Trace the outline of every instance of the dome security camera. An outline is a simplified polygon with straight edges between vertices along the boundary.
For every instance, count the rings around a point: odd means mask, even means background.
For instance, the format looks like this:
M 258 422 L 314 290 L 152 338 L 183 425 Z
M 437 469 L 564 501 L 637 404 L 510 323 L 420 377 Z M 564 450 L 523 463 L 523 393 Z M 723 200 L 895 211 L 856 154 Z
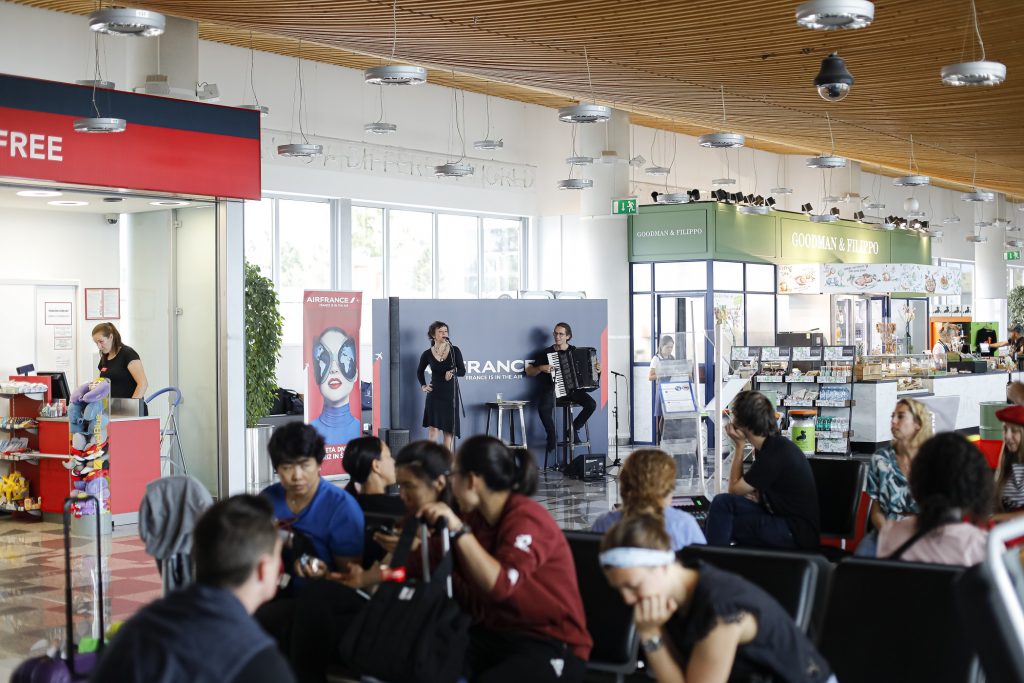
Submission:
M 108 213 L 103 215 L 105 219 L 108 224 L 113 225 L 117 224 L 119 220 L 119 214 L 115 213 Z
M 846 67 L 844 60 L 836 53 L 832 53 L 822 61 L 821 68 L 814 80 L 818 93 L 825 101 L 835 102 L 844 99 L 849 93 L 855 80 Z

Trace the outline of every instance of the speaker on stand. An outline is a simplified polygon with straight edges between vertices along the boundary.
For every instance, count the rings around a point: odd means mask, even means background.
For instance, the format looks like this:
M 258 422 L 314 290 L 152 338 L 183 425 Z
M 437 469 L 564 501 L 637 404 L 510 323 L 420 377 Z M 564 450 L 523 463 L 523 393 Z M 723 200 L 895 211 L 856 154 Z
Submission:
M 392 452 L 397 454 L 399 450 L 410 442 L 410 429 L 401 427 L 400 398 L 400 340 L 399 317 L 399 297 L 389 297 L 388 304 L 388 326 L 389 342 L 388 346 L 389 368 L 389 427 L 383 430 L 381 437 Z

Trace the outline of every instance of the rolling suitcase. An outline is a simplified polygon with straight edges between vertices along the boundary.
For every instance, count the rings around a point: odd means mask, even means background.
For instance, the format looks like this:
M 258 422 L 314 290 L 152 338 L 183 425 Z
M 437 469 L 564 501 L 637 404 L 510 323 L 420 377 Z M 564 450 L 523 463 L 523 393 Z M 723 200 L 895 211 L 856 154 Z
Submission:
M 79 654 L 74 641 L 70 533 L 71 515 L 70 508 L 72 504 L 91 499 L 96 503 L 97 512 L 102 509 L 100 501 L 90 495 L 83 498 L 73 497 L 65 498 L 63 510 L 63 525 L 65 574 L 66 652 L 53 657 L 44 655 L 31 658 L 19 665 L 11 675 L 10 683 L 70 683 L 74 681 L 87 680 L 105 644 L 105 627 L 103 609 L 104 602 L 103 585 L 102 542 L 101 513 L 96 514 L 97 574 L 99 578 L 97 585 L 99 604 L 99 641 L 97 651 Z

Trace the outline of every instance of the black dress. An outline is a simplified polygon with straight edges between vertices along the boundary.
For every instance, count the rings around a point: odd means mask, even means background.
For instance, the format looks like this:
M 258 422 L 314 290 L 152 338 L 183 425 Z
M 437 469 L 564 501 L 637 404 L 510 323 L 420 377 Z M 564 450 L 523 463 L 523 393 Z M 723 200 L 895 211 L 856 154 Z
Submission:
M 426 384 L 425 371 L 429 365 L 431 372 L 431 391 L 426 394 L 423 422 L 423 427 L 434 427 L 461 437 L 460 424 L 456 398 L 456 379 L 446 380 L 446 373 L 454 368 L 458 377 L 465 376 L 466 370 L 459 347 L 453 346 L 443 361 L 438 361 L 429 348 L 421 356 L 417 371 L 417 377 L 421 387 Z
M 127 365 L 135 360 L 140 360 L 139 354 L 129 346 L 123 345 L 117 354 L 111 359 L 107 359 L 105 355 L 102 355 L 98 364 L 99 376 L 110 380 L 111 385 L 110 398 L 131 398 L 137 388 L 137 384 Z

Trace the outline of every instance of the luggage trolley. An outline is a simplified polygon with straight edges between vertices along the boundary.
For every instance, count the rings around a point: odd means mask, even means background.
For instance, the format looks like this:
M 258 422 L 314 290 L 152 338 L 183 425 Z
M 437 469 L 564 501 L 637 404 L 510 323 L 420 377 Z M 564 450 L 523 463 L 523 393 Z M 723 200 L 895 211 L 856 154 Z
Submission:
M 172 393 L 174 396 L 168 396 L 169 404 L 169 412 L 160 430 L 161 440 L 161 474 L 163 474 L 163 462 L 165 461 L 170 465 L 168 474 L 173 474 L 173 468 L 180 467 L 182 473 L 188 475 L 187 466 L 184 460 L 177 429 L 177 410 L 183 398 L 178 388 L 169 386 L 155 392 L 145 399 L 147 406 L 156 398 L 164 394 Z M 164 437 L 169 437 L 167 456 L 163 456 L 163 445 Z M 178 455 L 178 463 L 174 461 L 173 455 L 175 448 Z

